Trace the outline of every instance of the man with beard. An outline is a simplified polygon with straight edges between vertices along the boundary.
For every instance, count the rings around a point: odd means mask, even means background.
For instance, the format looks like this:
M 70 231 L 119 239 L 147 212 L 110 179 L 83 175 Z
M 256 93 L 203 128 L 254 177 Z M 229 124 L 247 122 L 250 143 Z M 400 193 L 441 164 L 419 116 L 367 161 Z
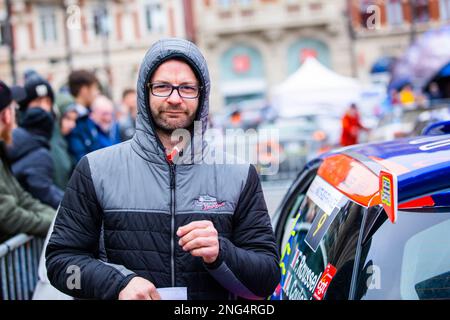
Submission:
M 15 108 L 12 91 L 4 82 L 0 81 L 0 242 L 1 242 L 19 233 L 26 233 L 32 235 L 45 236 L 52 222 L 55 213 L 53 209 L 43 204 L 24 191 L 11 173 L 9 161 L 6 156 L 6 146 L 12 142 L 12 131 L 15 126 Z M 24 94 L 23 89 L 16 88 L 14 96 L 16 99 L 23 98 Z
M 188 139 L 181 141 L 172 135 L 181 129 L 192 133 L 197 126 L 203 135 L 207 128 L 210 82 L 206 61 L 196 46 L 189 41 L 172 38 L 158 41 L 150 48 L 141 66 L 137 87 L 138 109 L 136 133 L 131 140 L 118 145 L 93 152 L 80 160 L 71 178 L 55 222 L 55 226 L 46 251 L 48 275 L 52 284 L 65 293 L 78 298 L 91 299 L 135 299 L 148 300 L 164 298 L 209 299 L 263 299 L 272 293 L 280 279 L 279 259 L 271 223 L 255 167 L 249 164 L 207 163 L 197 160 L 208 153 L 207 143 L 198 144 Z M 73 264 L 79 268 L 79 286 L 68 288 L 66 284 Z
M 54 98 L 53 91 L 49 83 L 38 75 L 34 75 L 27 79 L 24 86 L 26 93 L 26 98 L 18 102 L 23 112 L 18 128 L 14 129 L 13 134 L 13 143 L 8 149 L 8 156 L 12 165 L 12 172 L 23 188 L 34 197 L 57 210 L 63 196 L 64 192 L 53 183 L 54 168 L 53 161 L 50 150 L 50 141 L 52 136 L 54 124 L 53 102 Z

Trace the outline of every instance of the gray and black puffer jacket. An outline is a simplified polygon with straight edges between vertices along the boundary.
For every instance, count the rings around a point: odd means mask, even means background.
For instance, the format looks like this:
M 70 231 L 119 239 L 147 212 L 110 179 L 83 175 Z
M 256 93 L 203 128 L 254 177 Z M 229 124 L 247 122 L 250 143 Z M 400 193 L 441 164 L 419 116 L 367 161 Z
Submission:
M 205 130 L 208 113 L 210 80 L 205 59 L 194 44 L 180 39 L 164 39 L 154 44 L 147 53 L 141 67 L 138 82 L 138 112 L 136 133 L 132 140 L 91 153 L 80 160 L 71 178 L 57 216 L 53 232 L 46 250 L 48 277 L 56 288 L 74 297 L 86 299 L 117 299 L 120 292 L 133 277 L 140 276 L 154 283 L 157 288 L 172 287 L 187 287 L 188 299 L 232 299 L 238 297 L 250 299 L 264 298 L 272 293 L 280 279 L 279 259 L 271 224 L 257 173 L 252 165 L 189 163 L 171 164 L 166 158 L 164 150 L 155 132 L 149 110 L 149 93 L 146 85 L 150 80 L 152 74 L 160 64 L 172 58 L 182 59 L 192 67 L 203 87 L 196 119 L 202 121 Z M 192 256 L 178 245 L 177 228 L 198 220 L 211 220 L 219 234 L 219 258 L 212 264 L 205 264 L 201 258 Z M 77 286 L 77 273 L 80 281 Z

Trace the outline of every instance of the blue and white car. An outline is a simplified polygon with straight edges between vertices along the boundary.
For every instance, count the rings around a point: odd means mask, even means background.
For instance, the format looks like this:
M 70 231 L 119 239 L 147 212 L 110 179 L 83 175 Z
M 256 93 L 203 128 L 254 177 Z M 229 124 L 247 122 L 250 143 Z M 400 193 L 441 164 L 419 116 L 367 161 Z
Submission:
M 283 279 L 271 299 L 309 300 L 336 299 L 450 299 L 450 141 L 449 122 L 425 130 L 428 135 L 385 142 L 358 145 L 325 154 L 309 162 L 299 174 L 284 198 L 273 219 L 278 244 L 282 253 L 281 266 Z

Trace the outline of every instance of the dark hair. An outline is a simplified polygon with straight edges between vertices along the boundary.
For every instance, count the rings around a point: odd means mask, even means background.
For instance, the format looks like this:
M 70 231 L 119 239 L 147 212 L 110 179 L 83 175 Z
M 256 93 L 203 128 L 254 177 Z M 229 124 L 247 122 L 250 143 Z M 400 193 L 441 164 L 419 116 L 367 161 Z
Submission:
M 122 99 L 123 99 L 130 94 L 132 94 L 136 93 L 136 90 L 131 88 L 128 88 L 124 90 L 122 94 Z
M 100 85 L 99 84 L 99 82 L 97 78 L 93 73 L 86 70 L 77 70 L 72 72 L 69 76 L 68 82 L 69 90 L 72 95 L 72 96 L 77 97 L 80 91 L 84 86 L 88 86 L 88 87 L 94 84 Z

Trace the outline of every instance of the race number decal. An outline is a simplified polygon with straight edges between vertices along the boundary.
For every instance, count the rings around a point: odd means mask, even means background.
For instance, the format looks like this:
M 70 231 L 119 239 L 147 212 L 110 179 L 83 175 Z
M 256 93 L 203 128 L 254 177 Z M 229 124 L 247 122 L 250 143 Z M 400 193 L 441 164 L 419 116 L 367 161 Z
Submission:
M 312 250 L 314 252 L 316 252 L 319 245 L 332 223 L 338 214 L 340 209 L 336 207 L 332 211 L 330 215 L 320 210 L 313 222 L 309 231 L 308 232 L 304 241 Z

